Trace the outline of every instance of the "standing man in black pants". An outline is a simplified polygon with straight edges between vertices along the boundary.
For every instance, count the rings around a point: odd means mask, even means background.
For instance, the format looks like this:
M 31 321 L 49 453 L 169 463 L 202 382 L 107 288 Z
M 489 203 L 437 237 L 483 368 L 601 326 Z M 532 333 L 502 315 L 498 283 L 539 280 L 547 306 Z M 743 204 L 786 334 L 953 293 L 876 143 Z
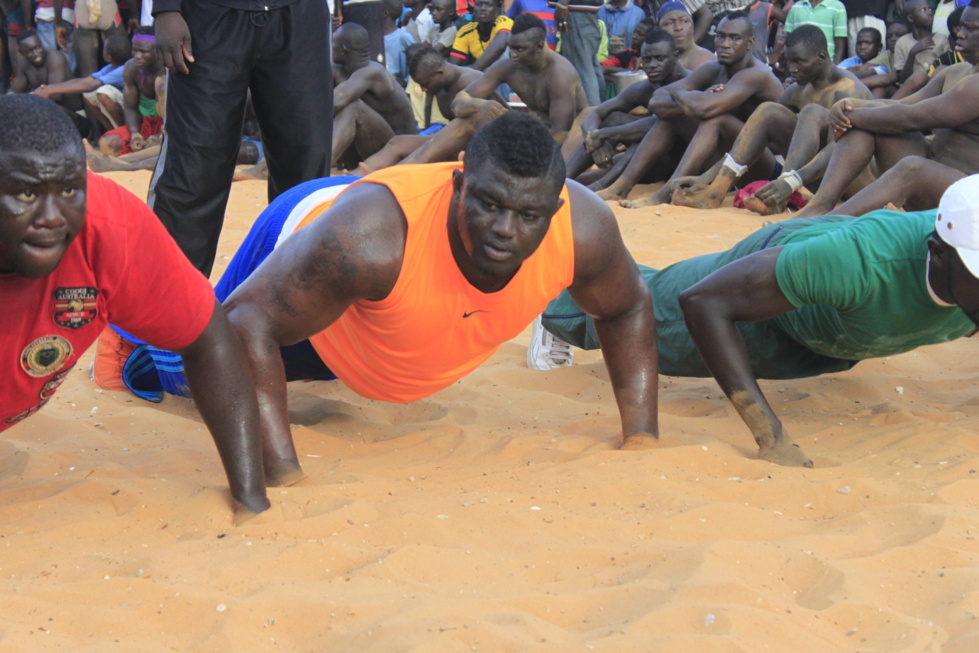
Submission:
M 210 273 L 218 243 L 238 151 L 248 89 L 259 122 L 268 163 L 268 200 L 308 179 L 329 176 L 332 135 L 332 72 L 330 58 L 330 16 L 326 0 L 155 0 L 153 9 L 158 54 L 171 72 L 169 76 L 163 149 L 151 181 L 149 203 L 191 262 L 206 275 Z

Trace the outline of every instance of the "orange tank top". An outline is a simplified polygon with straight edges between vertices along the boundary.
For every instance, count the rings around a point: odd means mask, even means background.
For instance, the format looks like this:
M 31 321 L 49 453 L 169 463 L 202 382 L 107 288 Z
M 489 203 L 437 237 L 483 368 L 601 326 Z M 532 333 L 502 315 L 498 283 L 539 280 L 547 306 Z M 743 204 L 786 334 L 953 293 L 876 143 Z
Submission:
M 517 336 L 561 291 L 571 285 L 574 275 L 574 252 L 570 207 L 566 186 L 560 193 L 565 202 L 553 217 L 548 232 L 537 251 L 528 258 L 503 290 L 487 294 L 470 285 L 458 268 L 450 249 L 447 224 L 452 188 L 452 171 L 462 164 L 452 163 L 395 166 L 380 171 L 354 183 L 373 182 L 387 186 L 400 204 L 407 222 L 407 236 L 401 273 L 391 293 L 381 301 L 356 301 L 328 328 L 308 339 L 332 373 L 360 395 L 373 399 L 407 404 L 443 389 L 481 365 L 503 343 Z M 316 206 L 296 227 L 306 226 L 328 209 L 331 202 Z

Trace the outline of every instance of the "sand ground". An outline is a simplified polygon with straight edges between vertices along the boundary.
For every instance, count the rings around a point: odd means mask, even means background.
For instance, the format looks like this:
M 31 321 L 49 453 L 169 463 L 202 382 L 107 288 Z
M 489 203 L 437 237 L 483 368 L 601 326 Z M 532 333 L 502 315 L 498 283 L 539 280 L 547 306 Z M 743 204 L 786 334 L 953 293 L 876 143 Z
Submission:
M 599 352 L 580 353 L 573 367 L 550 372 L 528 371 L 524 362 L 528 332 L 503 346 L 484 368 L 435 396 L 407 407 L 362 400 L 338 383 L 296 383 L 289 388 L 296 441 L 308 478 L 293 488 L 272 490 L 273 510 L 255 522 L 232 527 L 228 492 L 216 452 L 190 400 L 170 397 L 161 406 L 96 388 L 86 373 L 91 351 L 42 413 L 6 432 L 0 444 L 0 651 L 158 652 L 181 651 L 345 651 L 368 652 L 521 651 L 870 653 L 979 651 L 979 405 L 972 342 L 966 340 L 860 365 L 846 374 L 762 384 L 790 432 L 816 462 L 815 469 L 787 469 L 757 460 L 750 435 L 712 380 L 661 378 L 661 449 L 642 452 L 617 451 L 619 420 Z M 657 266 L 727 247 L 762 224 L 761 217 L 731 208 L 705 211 L 661 207 L 631 211 L 615 208 L 627 242 L 638 261 Z M 262 182 L 235 183 L 215 279 L 265 203 Z M 109 175 L 143 196 L 149 173 Z

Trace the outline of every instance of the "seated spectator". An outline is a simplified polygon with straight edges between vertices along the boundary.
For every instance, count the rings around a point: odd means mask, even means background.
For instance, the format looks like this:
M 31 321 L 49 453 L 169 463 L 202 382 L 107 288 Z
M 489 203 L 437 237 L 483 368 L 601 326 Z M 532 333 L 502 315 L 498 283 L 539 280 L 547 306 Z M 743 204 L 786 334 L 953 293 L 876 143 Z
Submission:
M 636 25 L 632 33 L 630 47 L 616 52 L 602 62 L 602 68 L 606 83 L 614 83 L 614 74 L 621 72 L 637 71 L 641 69 L 640 49 L 644 40 L 649 32 L 655 28 L 656 24 L 653 18 L 643 18 Z
M 153 27 L 140 27 L 133 38 L 132 48 L 133 57 L 124 65 L 123 76 L 124 82 L 123 103 L 124 125 L 108 131 L 99 141 L 99 147 L 102 153 L 108 156 L 116 156 L 137 151 L 161 141 L 163 124 L 162 109 L 165 103 L 166 83 L 166 70 L 157 55 Z
M 859 78 L 866 77 L 876 74 L 885 75 L 889 70 L 885 64 L 887 59 L 880 54 L 883 46 L 881 33 L 874 27 L 860 29 L 855 42 L 856 55 L 843 60 L 838 67 L 848 70 Z
M 459 28 L 465 25 L 467 21 L 459 16 L 455 7 L 455 0 L 430 0 L 429 9 L 437 27 L 437 35 L 431 43 L 442 55 L 447 56 L 452 47 Z M 515 4 L 521 0 L 516 0 Z
M 897 40 L 894 50 L 894 69 L 898 74 L 898 81 L 903 84 L 916 72 L 926 74 L 934 60 L 950 48 L 947 36 L 932 32 L 933 12 L 928 0 L 908 0 L 905 4 L 905 13 L 912 31 Z
M 660 8 L 657 14 L 657 19 L 661 28 L 673 37 L 677 50 L 679 63 L 685 68 L 692 71 L 702 64 L 717 60 L 712 52 L 698 45 L 694 35 L 694 20 L 685 4 L 676 0 L 668 0 Z
M 47 99 L 58 94 L 81 94 L 94 133 L 99 136 L 105 131 L 119 127 L 124 124 L 123 102 L 124 86 L 123 76 L 125 63 L 131 58 L 131 45 L 128 38 L 121 34 L 113 34 L 106 39 L 103 49 L 103 58 L 108 62 L 102 69 L 86 77 L 71 79 L 58 83 L 43 85 L 31 92 Z M 95 130 L 96 124 L 102 128 Z
M 894 22 L 887 27 L 885 43 L 886 48 L 877 56 L 876 61 L 883 67 L 887 68 L 888 72 L 881 74 L 874 72 L 868 75 L 866 70 L 855 73 L 862 82 L 870 88 L 875 98 L 884 99 L 892 97 L 898 89 L 898 72 L 894 67 L 894 49 L 898 39 L 911 31 L 906 23 Z
M 450 60 L 455 64 L 469 66 L 482 71 L 498 60 L 507 48 L 507 41 L 513 22 L 509 17 L 501 14 L 502 0 L 475 0 L 473 11 L 473 20 L 459 29 L 449 55 Z

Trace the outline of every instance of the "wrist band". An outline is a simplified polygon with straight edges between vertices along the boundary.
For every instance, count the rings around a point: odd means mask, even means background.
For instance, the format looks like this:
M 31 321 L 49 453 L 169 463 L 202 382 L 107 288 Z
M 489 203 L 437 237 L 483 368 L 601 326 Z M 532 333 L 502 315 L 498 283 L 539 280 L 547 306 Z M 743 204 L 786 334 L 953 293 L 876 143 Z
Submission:
M 785 181 L 793 192 L 798 191 L 804 184 L 798 172 L 794 170 L 786 170 L 777 178 Z
M 726 153 L 722 163 L 722 167 L 726 167 L 734 172 L 736 178 L 740 178 L 744 174 L 748 166 L 739 164 L 731 157 L 730 153 Z

